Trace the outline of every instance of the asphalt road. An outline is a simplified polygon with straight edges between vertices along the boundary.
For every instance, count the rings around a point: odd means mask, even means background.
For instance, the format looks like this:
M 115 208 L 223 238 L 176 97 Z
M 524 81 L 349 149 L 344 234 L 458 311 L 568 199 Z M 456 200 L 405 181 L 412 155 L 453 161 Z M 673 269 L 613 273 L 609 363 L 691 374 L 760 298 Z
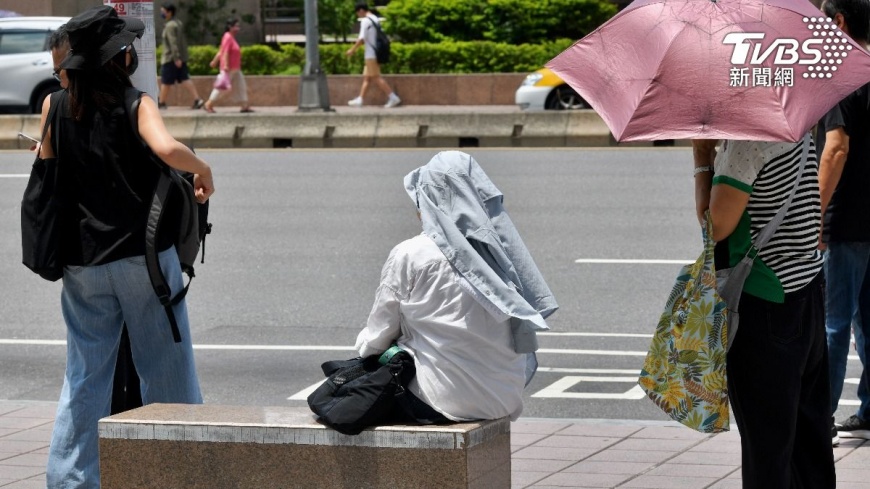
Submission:
M 199 266 L 188 298 L 197 363 L 206 402 L 228 404 L 304 405 L 305 390 L 322 379 L 318 366 L 324 361 L 355 356 L 350 348 L 370 309 L 382 264 L 393 245 L 420 232 L 413 205 L 401 186 L 404 174 L 432 158 L 434 150 L 296 150 L 278 151 L 201 151 L 214 168 L 217 188 L 210 211 L 215 232 L 207 240 L 205 263 Z M 540 371 L 528 388 L 524 416 L 570 418 L 667 419 L 645 398 L 639 398 L 634 384 L 653 330 L 680 265 L 653 260 L 694 260 L 702 250 L 700 232 L 694 216 L 690 150 L 683 148 L 608 148 L 602 149 L 469 149 L 505 195 L 505 205 L 561 306 L 549 321 L 553 331 L 541 336 Z M 0 399 L 57 400 L 65 361 L 65 332 L 59 308 L 60 284 L 43 281 L 20 265 L 19 203 L 33 157 L 27 152 L 0 152 L 0 339 Z M 848 377 L 858 377 L 859 362 L 850 360 Z M 855 399 L 855 385 L 847 384 L 845 397 Z M 639 260 L 628 263 L 594 260 Z

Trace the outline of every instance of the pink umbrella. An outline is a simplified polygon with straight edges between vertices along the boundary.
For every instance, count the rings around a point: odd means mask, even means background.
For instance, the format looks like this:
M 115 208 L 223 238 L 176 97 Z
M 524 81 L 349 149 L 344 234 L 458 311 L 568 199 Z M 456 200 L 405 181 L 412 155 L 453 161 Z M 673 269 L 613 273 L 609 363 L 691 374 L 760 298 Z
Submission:
M 797 141 L 834 105 L 851 92 L 870 81 L 870 55 L 806 0 L 636 0 L 612 19 L 551 60 L 547 66 L 565 80 L 599 113 L 618 141 L 701 138 Z

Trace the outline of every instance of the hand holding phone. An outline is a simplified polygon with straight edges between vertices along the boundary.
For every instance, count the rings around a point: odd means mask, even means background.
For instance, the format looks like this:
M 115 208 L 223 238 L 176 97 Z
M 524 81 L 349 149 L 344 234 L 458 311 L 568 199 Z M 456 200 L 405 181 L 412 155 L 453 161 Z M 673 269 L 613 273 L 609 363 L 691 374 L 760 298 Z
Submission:
M 18 136 L 29 140 L 36 144 L 40 143 L 39 142 L 37 139 L 24 133 L 20 132 L 18 132 Z
M 33 142 L 34 143 L 30 148 L 31 151 L 38 150 L 38 149 L 40 145 L 40 141 L 33 137 L 21 132 L 18 132 L 18 136 L 21 138 L 27 139 Z

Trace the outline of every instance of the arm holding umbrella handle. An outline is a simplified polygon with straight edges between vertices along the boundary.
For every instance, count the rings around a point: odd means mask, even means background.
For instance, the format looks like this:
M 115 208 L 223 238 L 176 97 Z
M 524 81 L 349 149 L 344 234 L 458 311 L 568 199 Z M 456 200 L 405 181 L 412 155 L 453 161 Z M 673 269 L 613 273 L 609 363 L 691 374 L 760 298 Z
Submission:
M 713 174 L 712 169 L 715 156 L 715 150 L 718 140 L 701 140 L 697 139 L 692 141 L 693 147 L 694 170 L 696 211 L 699 222 L 703 227 L 705 211 L 709 208 Z M 709 171 L 697 171 L 706 167 Z

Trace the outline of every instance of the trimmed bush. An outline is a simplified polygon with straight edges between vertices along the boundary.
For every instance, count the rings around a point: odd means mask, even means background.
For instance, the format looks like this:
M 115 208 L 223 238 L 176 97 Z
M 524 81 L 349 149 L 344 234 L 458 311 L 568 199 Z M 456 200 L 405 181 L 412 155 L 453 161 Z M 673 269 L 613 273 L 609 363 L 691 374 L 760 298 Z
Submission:
M 526 44 L 563 38 L 580 39 L 617 13 L 617 6 L 605 0 L 393 0 L 383 9 L 386 20 L 383 28 L 397 40 L 410 43 L 425 42 L 485 40 L 515 44 Z
M 394 41 L 391 47 L 391 61 L 382 66 L 382 72 L 389 74 L 459 73 L 495 73 L 528 72 L 538 69 L 573 43 L 569 38 L 538 44 L 525 44 L 517 45 L 484 41 L 460 42 L 419 43 L 409 44 Z M 303 72 L 305 61 L 305 51 L 303 47 L 290 44 L 280 46 L 280 51 L 265 45 L 242 46 L 242 71 L 249 75 L 297 75 Z M 363 65 L 363 49 L 358 50 L 351 59 L 344 55 L 352 44 L 322 44 L 320 48 L 321 69 L 328 74 L 361 74 Z M 219 71 L 208 65 L 218 51 L 214 45 L 190 46 L 188 64 L 191 75 L 215 75 Z M 159 61 L 162 49 L 158 47 L 157 56 Z
M 504 73 L 533 71 L 540 68 L 548 61 L 571 45 L 573 41 L 569 38 L 540 44 L 515 45 L 484 41 L 464 42 L 417 43 L 409 44 L 394 42 L 391 47 L 391 61 L 381 67 L 383 73 L 410 74 L 437 73 Z M 321 46 L 321 67 L 327 74 L 340 74 L 361 73 L 363 62 L 363 56 L 360 49 L 349 61 L 344 54 L 350 44 Z

